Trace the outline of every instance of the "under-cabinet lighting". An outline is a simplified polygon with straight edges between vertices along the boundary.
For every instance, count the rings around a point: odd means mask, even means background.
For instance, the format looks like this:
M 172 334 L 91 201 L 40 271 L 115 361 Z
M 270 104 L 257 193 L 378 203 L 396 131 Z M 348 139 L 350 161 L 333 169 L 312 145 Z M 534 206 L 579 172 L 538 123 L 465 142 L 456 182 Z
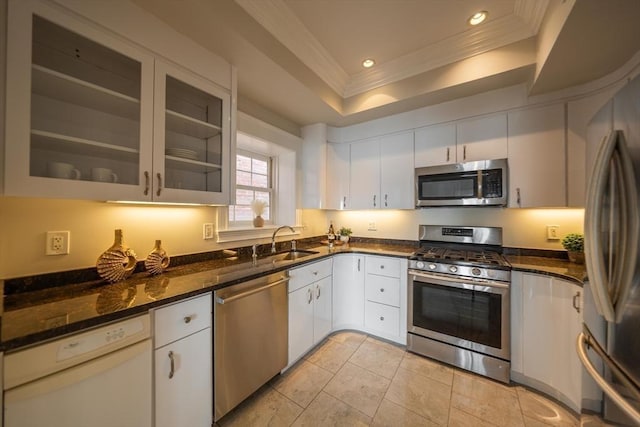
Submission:
M 196 206 L 194 207 L 203 206 L 212 207 L 219 206 L 225 206 L 223 205 L 208 204 L 194 203 L 189 203 L 167 202 L 158 202 L 136 201 L 121 201 L 117 200 L 113 201 L 110 200 L 105 202 L 108 203 L 123 204 L 138 205 L 161 206 Z
M 473 26 L 477 25 L 485 21 L 488 15 L 488 11 L 480 11 L 478 12 L 477 12 L 468 19 L 468 23 Z

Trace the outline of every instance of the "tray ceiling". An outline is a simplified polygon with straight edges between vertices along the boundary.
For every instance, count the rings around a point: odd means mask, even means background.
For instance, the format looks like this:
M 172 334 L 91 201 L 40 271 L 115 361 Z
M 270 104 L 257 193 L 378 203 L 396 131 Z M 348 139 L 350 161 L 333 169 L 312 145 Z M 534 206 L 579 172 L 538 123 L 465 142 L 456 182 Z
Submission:
M 640 1 L 634 0 L 449 0 L 132 0 L 179 31 L 237 66 L 239 105 L 241 109 L 286 128 L 320 122 L 340 126 L 359 122 L 435 103 L 525 82 L 533 93 L 563 88 L 599 77 L 609 68 L 620 66 L 640 48 L 640 28 L 632 17 L 640 16 Z M 599 35 L 607 30 L 591 26 L 602 14 L 610 14 L 608 22 L 615 22 L 619 30 L 615 42 L 612 36 L 603 41 Z M 605 52 L 591 52 L 576 47 L 599 39 L 598 46 L 615 43 L 614 65 Z M 488 21 L 474 28 L 466 20 L 477 10 L 489 11 Z M 608 63 L 590 75 L 581 64 Z M 562 57 L 578 51 L 589 60 L 578 58 L 568 64 Z M 371 57 L 377 61 L 372 69 L 362 69 L 361 60 Z M 558 31 L 548 31 L 543 39 L 540 34 L 545 22 Z

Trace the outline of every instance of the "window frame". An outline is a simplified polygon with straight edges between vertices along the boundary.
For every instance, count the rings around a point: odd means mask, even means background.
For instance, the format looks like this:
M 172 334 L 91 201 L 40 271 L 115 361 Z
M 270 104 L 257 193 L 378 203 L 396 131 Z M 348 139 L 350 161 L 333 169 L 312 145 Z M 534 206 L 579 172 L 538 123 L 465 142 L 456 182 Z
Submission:
M 236 195 L 238 189 L 253 191 L 264 192 L 269 193 L 268 218 L 270 219 L 265 219 L 265 225 L 270 225 L 275 224 L 274 217 L 277 208 L 276 206 L 274 182 L 275 182 L 275 159 L 271 156 L 243 149 L 237 148 L 234 158 L 234 162 L 237 162 L 237 156 L 239 155 L 267 162 L 267 188 L 250 186 L 237 183 L 237 179 L 234 179 L 234 187 L 232 190 L 236 204 L 230 205 L 227 210 L 227 223 L 230 228 L 253 227 L 253 219 L 249 220 L 231 220 L 231 216 L 232 210 L 237 206 L 237 199 Z M 237 178 L 237 168 L 234 168 Z

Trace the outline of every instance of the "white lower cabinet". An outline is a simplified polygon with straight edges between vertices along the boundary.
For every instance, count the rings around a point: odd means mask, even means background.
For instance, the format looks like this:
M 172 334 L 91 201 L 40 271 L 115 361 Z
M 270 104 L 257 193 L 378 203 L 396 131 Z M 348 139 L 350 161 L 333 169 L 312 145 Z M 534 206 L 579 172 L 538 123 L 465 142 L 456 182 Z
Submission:
M 333 256 L 333 330 L 350 329 L 361 330 L 364 326 L 364 311 L 365 289 L 364 256 L 355 254 L 338 254 Z
M 212 332 L 211 325 L 212 315 L 211 293 L 155 310 L 155 427 L 185 426 L 202 427 L 210 427 L 213 421 L 212 362 Z
M 582 288 L 572 282 L 549 276 L 514 271 L 512 275 L 512 332 L 512 379 L 551 395 L 578 412 L 582 405 L 581 365 L 575 350 L 576 337 L 581 332 L 582 316 L 581 312 L 582 300 Z
M 379 336 L 406 345 L 406 311 L 407 263 L 406 259 L 376 256 L 366 256 L 365 267 L 366 274 L 365 279 L 365 318 L 364 322 L 365 330 Z
M 322 340 L 332 331 L 332 281 L 331 272 L 332 260 L 328 259 L 291 270 L 290 274 L 291 278 L 289 284 L 289 339 L 288 360 L 290 366 L 311 348 Z

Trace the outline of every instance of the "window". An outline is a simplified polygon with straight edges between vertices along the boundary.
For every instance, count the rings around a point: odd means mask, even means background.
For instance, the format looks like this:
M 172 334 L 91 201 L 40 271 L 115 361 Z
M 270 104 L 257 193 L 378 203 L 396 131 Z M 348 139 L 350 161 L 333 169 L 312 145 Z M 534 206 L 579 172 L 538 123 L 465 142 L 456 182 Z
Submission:
M 251 222 L 254 217 L 251 205 L 253 200 L 261 200 L 265 202 L 266 206 L 261 216 L 268 223 L 272 221 L 272 201 L 273 197 L 272 180 L 272 160 L 265 156 L 245 151 L 238 150 L 236 157 L 236 204 L 229 206 L 229 224 L 233 223 L 237 224 L 245 222 Z

